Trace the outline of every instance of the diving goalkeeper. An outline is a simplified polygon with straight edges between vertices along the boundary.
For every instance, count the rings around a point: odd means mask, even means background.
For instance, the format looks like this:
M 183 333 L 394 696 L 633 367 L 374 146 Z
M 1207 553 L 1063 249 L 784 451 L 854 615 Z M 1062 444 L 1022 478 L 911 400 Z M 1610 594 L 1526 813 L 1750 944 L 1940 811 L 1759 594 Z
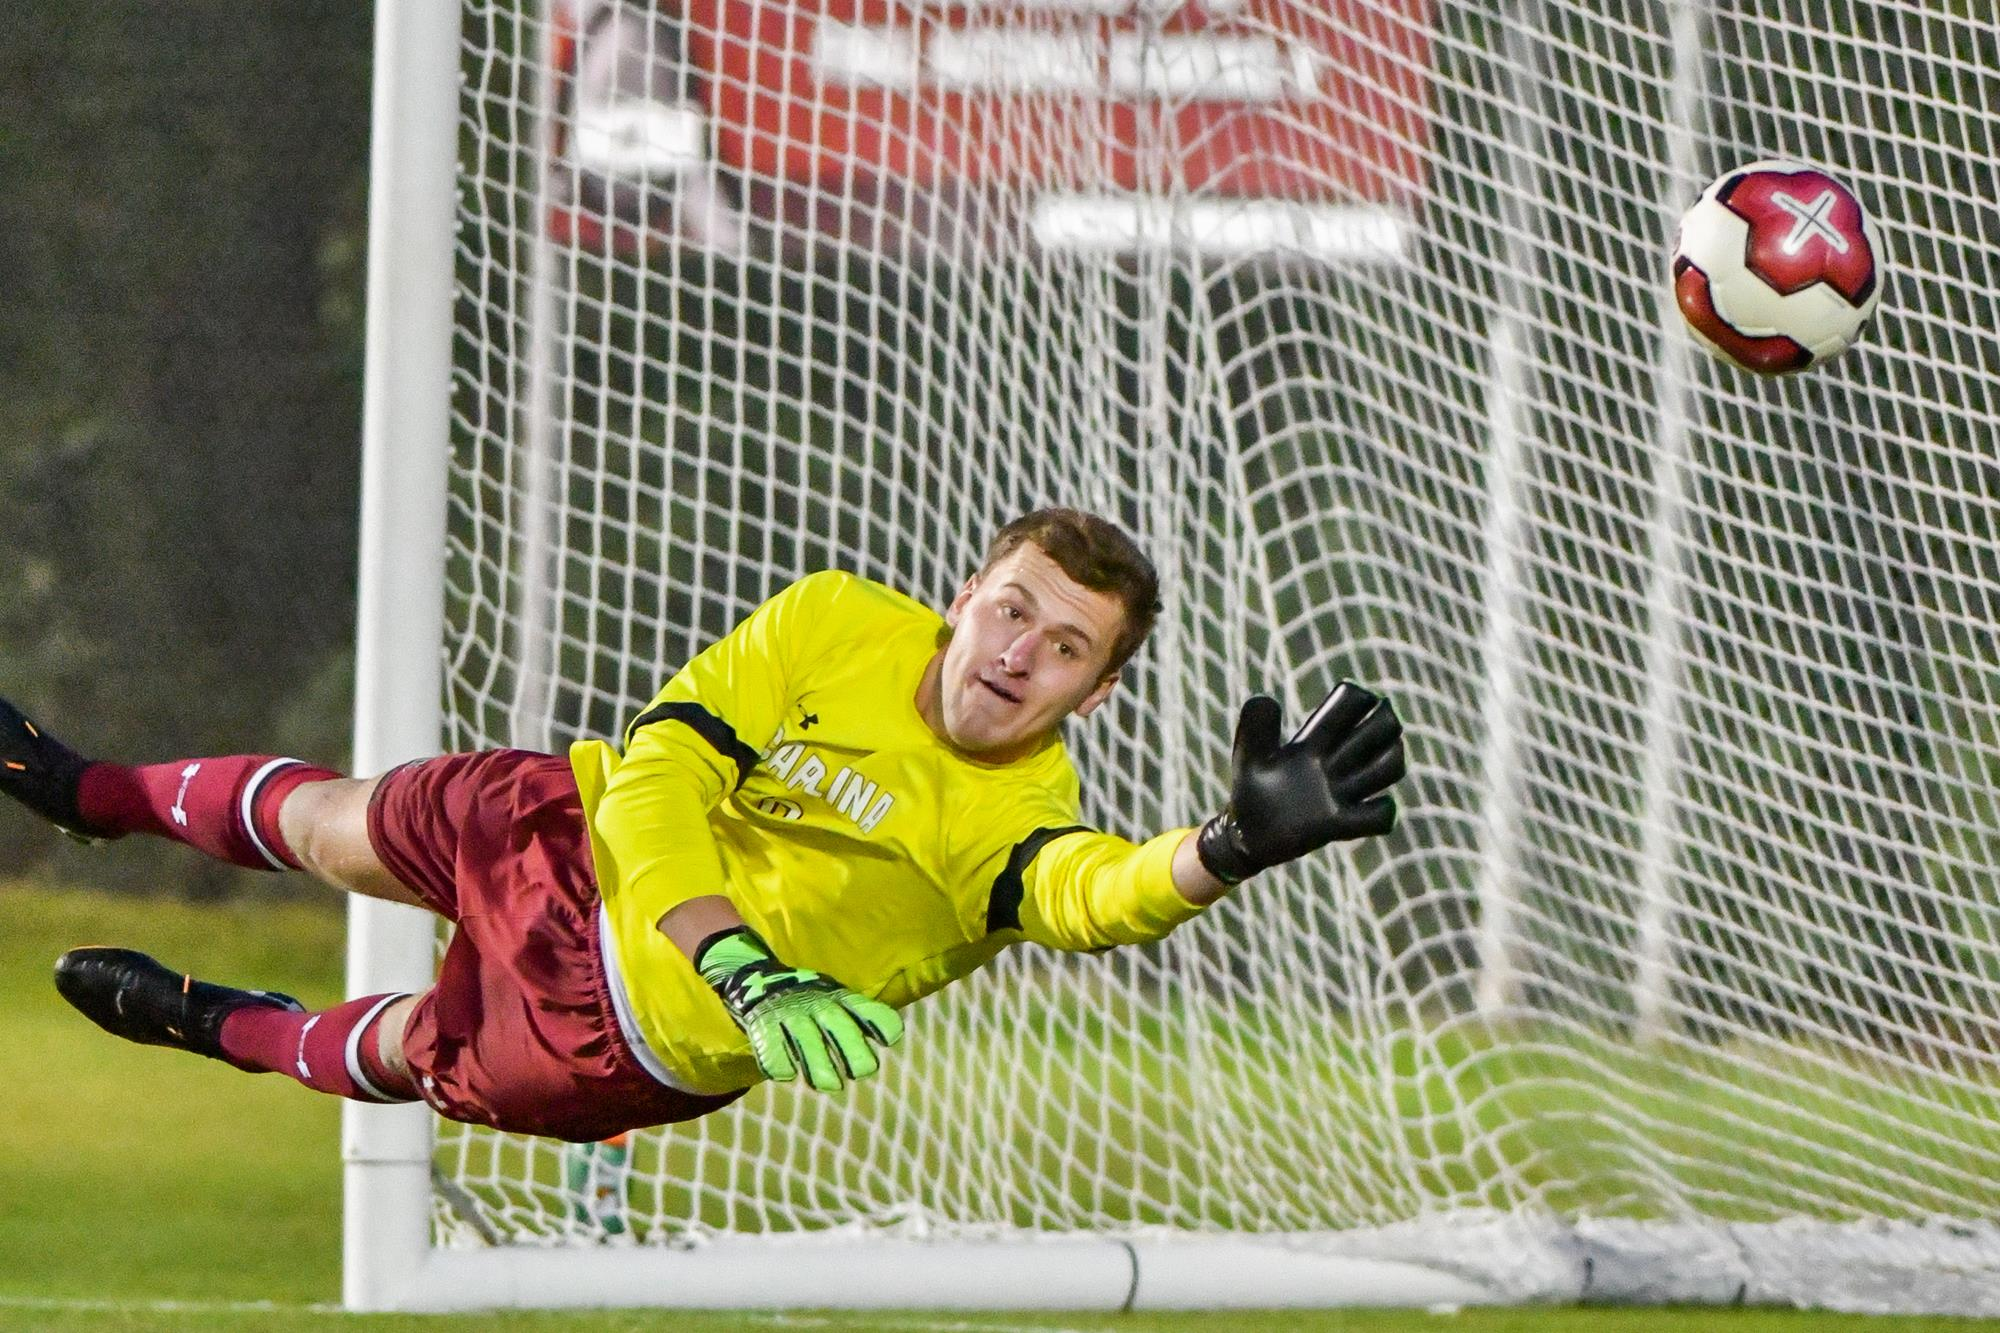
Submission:
M 0 789 L 79 837 L 166 836 L 243 867 L 304 870 L 339 888 L 425 908 L 457 923 L 434 986 L 418 995 L 372 995 L 312 1013 L 287 996 L 196 981 L 130 949 L 76 948 L 56 964 L 57 988 L 97 1025 L 131 1041 L 176 1047 L 362 1101 L 424 1100 L 447 1118 L 577 1141 L 699 1116 L 729 1103 L 762 1079 L 801 1079 L 828 1093 L 873 1072 L 904 1031 L 898 1011 L 1024 940 L 1071 951 L 1158 940 L 1247 877 L 1333 842 L 1387 832 L 1396 815 L 1387 789 L 1405 773 L 1400 723 L 1388 702 L 1344 681 L 1285 739 L 1276 701 L 1254 696 L 1241 709 L 1228 807 L 1204 823 L 1135 842 L 1081 825 L 1078 779 L 1059 736 L 1062 722 L 1101 706 L 1159 611 L 1155 571 L 1121 530 L 1087 513 L 1050 508 L 1006 525 L 941 617 L 896 591 L 842 572 L 815 573 L 784 589 L 674 675 L 614 745 L 583 740 L 562 756 L 507 750 L 444 755 L 361 780 L 271 755 L 200 758 L 137 766 L 87 761 L 0 700 Z

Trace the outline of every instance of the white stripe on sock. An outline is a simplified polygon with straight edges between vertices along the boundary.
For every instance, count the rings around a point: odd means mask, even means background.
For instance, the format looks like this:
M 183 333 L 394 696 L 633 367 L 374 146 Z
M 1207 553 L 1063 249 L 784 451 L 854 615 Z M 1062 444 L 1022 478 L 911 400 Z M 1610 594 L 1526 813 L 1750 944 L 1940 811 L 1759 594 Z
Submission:
M 252 843 L 273 870 L 282 871 L 294 868 L 275 854 L 259 835 L 253 817 L 255 795 L 266 780 L 279 769 L 304 762 L 294 758 L 278 758 L 268 762 L 255 773 L 245 785 L 240 804 L 240 819 Z
M 350 1031 L 346 1044 L 345 1057 L 347 1071 L 352 1081 L 375 1101 L 389 1103 L 402 1103 L 413 1099 L 393 1096 L 379 1089 L 365 1074 L 360 1056 L 360 1042 L 369 1025 L 393 1002 L 407 997 L 408 992 L 384 995 Z

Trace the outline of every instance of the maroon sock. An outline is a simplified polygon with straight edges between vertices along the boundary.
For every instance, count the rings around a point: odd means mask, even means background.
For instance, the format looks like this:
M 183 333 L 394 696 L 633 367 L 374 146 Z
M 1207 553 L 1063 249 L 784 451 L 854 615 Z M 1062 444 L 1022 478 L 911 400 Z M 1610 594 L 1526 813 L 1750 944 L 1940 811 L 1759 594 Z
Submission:
M 149 833 L 182 842 L 226 862 L 257 870 L 297 869 L 300 865 L 278 830 L 278 810 L 285 796 L 304 783 L 339 778 L 340 774 L 290 759 L 250 755 L 188 759 L 153 765 L 127 766 L 105 762 L 92 764 L 82 773 L 78 794 L 79 811 L 92 827 L 118 833 Z
M 359 998 L 317 1013 L 301 1013 L 272 1007 L 252 1006 L 239 1009 L 225 1017 L 218 1037 L 229 1061 L 246 1071 L 284 1073 L 312 1089 L 363 1102 L 395 1102 L 416 1100 L 416 1092 L 409 1081 L 384 1066 L 377 1051 L 377 1031 L 383 1011 L 404 995 L 393 993 Z

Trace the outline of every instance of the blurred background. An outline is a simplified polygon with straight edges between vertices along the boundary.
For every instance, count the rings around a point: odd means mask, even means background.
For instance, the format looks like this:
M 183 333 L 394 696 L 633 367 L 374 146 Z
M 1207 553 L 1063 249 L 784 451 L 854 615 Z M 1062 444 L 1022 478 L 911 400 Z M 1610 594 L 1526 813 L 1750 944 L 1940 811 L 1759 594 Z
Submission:
M 136 759 L 247 751 L 287 752 L 337 766 L 347 761 L 351 693 L 372 6 L 347 4 L 113 3 L 9 4 L 0 69 L 0 477 L 0 691 L 88 753 Z M 0 873 L 150 892 L 213 898 L 252 878 L 152 840 L 130 840 L 109 855 L 78 850 L 9 803 L 0 813 Z M 313 894 L 302 878 L 262 876 L 261 891 Z

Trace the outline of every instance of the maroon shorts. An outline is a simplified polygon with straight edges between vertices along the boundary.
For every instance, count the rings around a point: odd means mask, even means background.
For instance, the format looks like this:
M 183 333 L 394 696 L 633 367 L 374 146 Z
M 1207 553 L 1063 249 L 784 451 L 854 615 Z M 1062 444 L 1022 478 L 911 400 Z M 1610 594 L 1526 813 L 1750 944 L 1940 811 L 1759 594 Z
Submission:
M 726 1105 L 741 1095 L 701 1096 L 665 1087 L 642 1068 L 620 1033 L 599 950 L 599 899 L 580 799 L 567 758 L 516 749 L 450 755 L 405 765 L 386 774 L 371 798 L 369 840 L 387 868 L 456 926 L 434 987 L 417 1000 L 404 1037 L 404 1051 L 426 1101 L 448 1119 L 580 1142 L 605 1138 L 628 1129 L 691 1119 Z

